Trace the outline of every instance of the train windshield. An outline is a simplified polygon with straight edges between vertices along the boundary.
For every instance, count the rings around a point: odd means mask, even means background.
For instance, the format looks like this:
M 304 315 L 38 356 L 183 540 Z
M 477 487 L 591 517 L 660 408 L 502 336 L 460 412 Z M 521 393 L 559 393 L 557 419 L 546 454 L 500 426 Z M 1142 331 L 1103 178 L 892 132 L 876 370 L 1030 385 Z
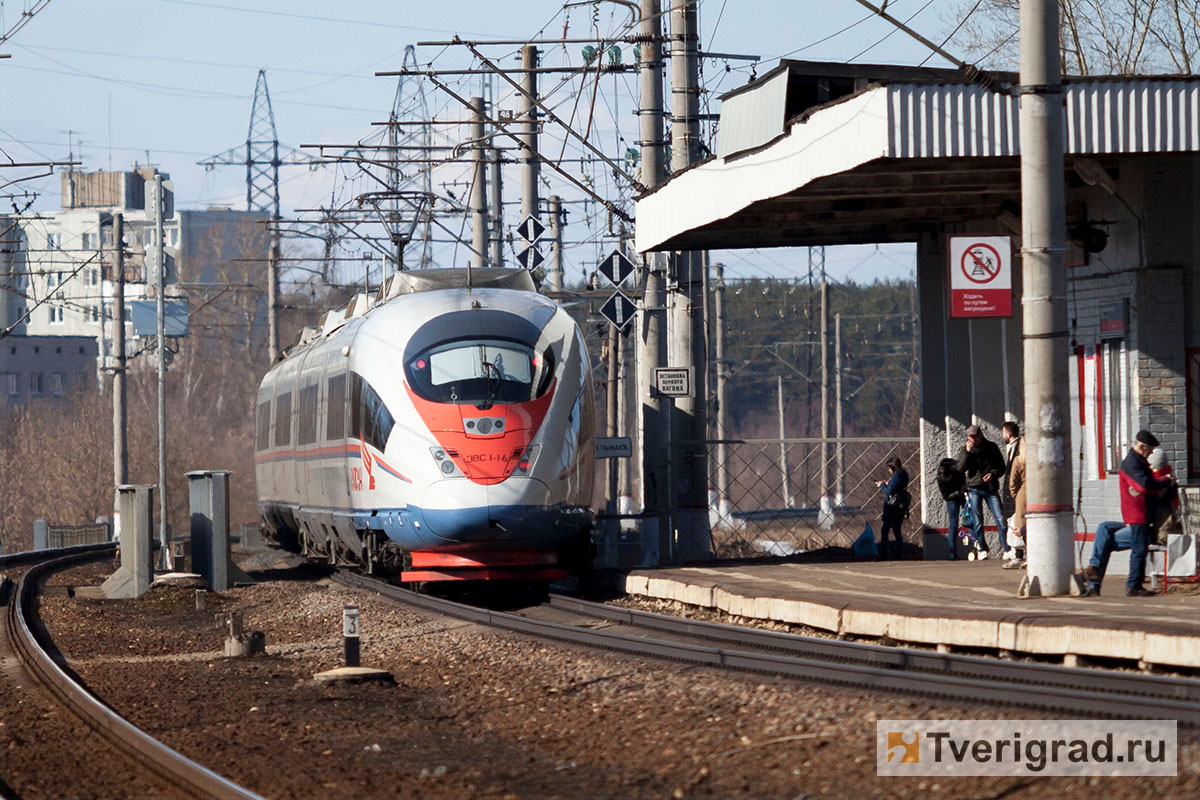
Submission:
M 552 357 L 549 350 L 539 354 L 523 344 L 499 340 L 470 339 L 447 343 L 427 349 L 408 361 L 407 370 L 410 383 L 416 393 L 430 401 L 487 408 L 495 404 L 527 402 L 541 396 L 548 388 L 552 371 Z

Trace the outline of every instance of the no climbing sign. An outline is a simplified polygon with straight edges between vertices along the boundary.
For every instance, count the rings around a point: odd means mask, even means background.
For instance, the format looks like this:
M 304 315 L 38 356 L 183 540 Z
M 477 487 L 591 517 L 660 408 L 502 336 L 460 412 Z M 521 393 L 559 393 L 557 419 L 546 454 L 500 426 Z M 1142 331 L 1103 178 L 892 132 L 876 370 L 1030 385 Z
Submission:
M 951 318 L 1008 317 L 1012 315 L 1012 260 L 1011 239 L 1007 236 L 949 236 L 948 240 L 951 304 L 950 314 Z

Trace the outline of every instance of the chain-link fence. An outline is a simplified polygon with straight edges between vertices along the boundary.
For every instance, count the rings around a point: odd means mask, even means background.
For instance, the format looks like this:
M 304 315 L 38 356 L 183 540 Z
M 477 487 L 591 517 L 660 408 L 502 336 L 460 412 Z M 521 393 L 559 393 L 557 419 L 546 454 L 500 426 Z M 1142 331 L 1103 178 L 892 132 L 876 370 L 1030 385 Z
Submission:
M 709 441 L 708 451 L 716 495 L 711 513 L 713 555 L 718 558 L 740 558 L 758 556 L 779 556 L 828 547 L 851 547 L 869 524 L 878 542 L 884 497 L 874 481 L 887 480 L 890 474 L 885 462 L 898 457 L 911 478 L 909 490 L 912 497 L 909 520 L 902 525 L 906 541 L 918 541 L 921 516 L 919 482 L 919 438 L 908 438 L 860 438 L 824 441 L 820 439 L 770 439 Z

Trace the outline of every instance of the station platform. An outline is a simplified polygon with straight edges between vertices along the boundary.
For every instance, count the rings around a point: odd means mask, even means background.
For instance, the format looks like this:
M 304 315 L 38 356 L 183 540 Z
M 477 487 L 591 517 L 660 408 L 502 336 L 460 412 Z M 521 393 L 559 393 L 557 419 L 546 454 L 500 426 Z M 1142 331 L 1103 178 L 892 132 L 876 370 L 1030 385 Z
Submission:
M 845 637 L 889 640 L 899 645 L 914 644 L 968 652 L 981 650 L 1062 658 L 1067 665 L 1086 664 L 1088 660 L 1113 659 L 1138 662 L 1142 667 L 1200 668 L 1200 593 L 1194 583 L 1148 599 L 1124 596 L 1124 576 L 1108 576 L 1102 597 L 1021 598 L 1017 594 L 1023 571 L 1003 569 L 999 560 L 982 561 L 902 561 L 842 563 L 744 562 L 734 565 L 639 569 L 617 577 L 615 588 L 633 596 L 677 601 L 745 618 L 799 624 Z

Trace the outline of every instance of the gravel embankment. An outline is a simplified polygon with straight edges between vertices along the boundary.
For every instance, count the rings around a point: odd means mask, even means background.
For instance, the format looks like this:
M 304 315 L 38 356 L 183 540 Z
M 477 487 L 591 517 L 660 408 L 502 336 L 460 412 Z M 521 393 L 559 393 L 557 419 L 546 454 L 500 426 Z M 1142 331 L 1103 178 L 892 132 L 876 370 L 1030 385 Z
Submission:
M 271 581 L 209 597 L 209 609 L 195 611 L 192 589 L 160 589 L 137 601 L 91 601 L 59 594 L 45 598 L 43 612 L 56 643 L 91 687 L 127 718 L 198 761 L 266 796 L 307 798 L 426 797 L 807 797 L 1088 798 L 1192 798 L 1200 796 L 1200 735 L 1181 734 L 1180 777 L 1165 779 L 1038 778 L 890 779 L 875 776 L 875 720 L 882 718 L 1028 718 L 1033 712 L 984 706 L 957 705 L 646 661 L 549 644 L 448 619 L 430 617 L 383 599 L 318 580 L 307 570 L 278 568 L 258 574 Z M 397 685 L 322 685 L 311 675 L 340 664 L 342 607 L 350 602 L 362 608 L 363 664 L 392 670 Z M 243 609 L 247 629 L 264 631 L 269 653 L 258 658 L 224 659 L 214 611 Z M 101 574 L 79 569 L 62 582 L 96 583 Z

